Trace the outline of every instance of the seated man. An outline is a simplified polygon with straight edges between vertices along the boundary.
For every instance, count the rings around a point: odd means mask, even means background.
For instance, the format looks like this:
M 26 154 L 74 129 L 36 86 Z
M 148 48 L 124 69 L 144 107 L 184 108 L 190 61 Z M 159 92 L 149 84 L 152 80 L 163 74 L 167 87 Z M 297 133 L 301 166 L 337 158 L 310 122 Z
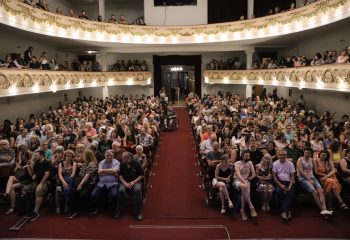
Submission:
M 143 218 L 141 212 L 143 204 L 142 193 L 142 181 L 141 181 L 144 177 L 144 172 L 140 164 L 137 160 L 133 159 L 131 153 L 125 152 L 122 157 L 123 161 L 120 167 L 120 171 L 119 178 L 120 182 L 118 199 L 117 212 L 115 217 L 119 219 L 122 207 L 122 203 L 125 192 L 133 192 L 134 196 L 134 204 L 136 208 L 137 218 L 140 222 Z
M 214 172 L 217 165 L 218 164 L 222 161 L 220 160 L 223 153 L 220 151 L 219 150 L 219 143 L 216 141 L 215 141 L 212 146 L 213 146 L 213 150 L 208 152 L 206 155 L 206 158 L 208 169 L 207 173 L 211 176 L 214 176 Z
M 169 105 L 166 111 L 166 118 L 164 122 L 165 127 L 167 130 L 171 130 L 174 129 L 174 124 L 176 124 L 176 111 L 170 106 Z
M 91 214 L 95 214 L 97 211 L 96 205 L 98 200 L 105 191 L 108 195 L 108 201 L 111 206 L 116 202 L 117 198 L 118 188 L 118 181 L 117 176 L 119 169 L 120 164 L 117 160 L 113 158 L 113 153 L 110 149 L 105 152 L 105 159 L 99 163 L 98 171 L 99 177 L 99 181 L 95 187 L 91 194 L 92 201 L 95 208 L 91 212 Z
M 291 219 L 291 210 L 292 202 L 294 198 L 295 169 L 294 164 L 286 159 L 287 153 L 285 149 L 280 149 L 278 153 L 278 160 L 273 163 L 272 171 L 272 175 L 276 186 L 275 191 L 277 195 L 281 209 L 281 216 L 283 220 L 287 220 Z
M 35 206 L 34 211 L 29 214 L 30 221 L 36 220 L 39 216 L 39 210 L 42 203 L 43 198 L 47 193 L 49 188 L 50 182 L 49 177 L 51 173 L 51 166 L 50 162 L 45 159 L 43 150 L 39 150 L 34 153 L 32 159 L 28 163 L 28 173 L 32 178 L 33 182 L 24 186 L 22 189 L 22 194 L 25 198 L 25 202 L 26 204 L 30 203 L 29 197 L 29 193 L 35 193 Z
M 0 140 L 0 167 L 4 167 L 11 166 L 15 164 L 15 149 L 14 151 L 11 147 L 10 149 L 9 141 L 7 140 Z

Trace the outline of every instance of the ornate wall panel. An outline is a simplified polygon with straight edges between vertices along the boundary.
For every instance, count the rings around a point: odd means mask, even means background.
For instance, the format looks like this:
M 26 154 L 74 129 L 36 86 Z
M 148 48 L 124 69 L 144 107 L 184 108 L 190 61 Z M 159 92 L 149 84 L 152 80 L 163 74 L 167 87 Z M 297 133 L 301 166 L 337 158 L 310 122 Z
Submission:
M 17 0 L 0 0 L 0 22 L 18 28 L 29 31 L 52 36 L 83 40 L 105 42 L 149 44 L 170 44 L 201 43 L 220 42 L 244 40 L 259 38 L 263 38 L 307 30 L 328 24 L 332 22 L 346 18 L 350 16 L 350 0 L 321 0 L 317 2 L 298 9 L 275 15 L 255 19 L 217 24 L 200 25 L 192 26 L 145 26 L 123 25 L 96 22 L 64 16 L 34 8 Z
M 350 64 L 335 64 L 329 65 L 297 68 L 268 69 L 254 70 L 205 70 L 203 74 L 205 84 L 248 84 L 269 85 L 293 87 L 304 88 L 320 89 L 336 91 L 345 91 L 350 92 Z
M 58 71 L 25 70 L 4 69 L 0 69 L 0 97 L 43 92 L 65 90 L 80 88 L 91 87 L 126 85 L 151 85 L 152 72 L 80 72 Z

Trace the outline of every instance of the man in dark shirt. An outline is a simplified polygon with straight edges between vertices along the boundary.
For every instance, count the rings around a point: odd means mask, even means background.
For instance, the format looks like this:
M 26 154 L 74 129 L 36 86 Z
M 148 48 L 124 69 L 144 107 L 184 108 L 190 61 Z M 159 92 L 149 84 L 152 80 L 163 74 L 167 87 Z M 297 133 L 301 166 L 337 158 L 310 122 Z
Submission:
M 33 55 L 32 56 L 33 48 L 34 47 L 29 46 L 28 48 L 24 53 L 24 60 L 27 66 L 29 64 L 32 59 Z
M 260 163 L 263 156 L 263 153 L 258 149 L 258 145 L 257 141 L 253 138 L 250 140 L 249 149 L 250 155 L 250 159 L 252 162 L 254 166 Z
M 297 144 L 298 144 L 296 139 L 291 139 L 290 142 L 290 144 L 285 147 L 284 150 L 286 151 L 287 155 L 287 159 L 291 161 L 295 166 L 298 159 L 303 156 L 303 151 L 301 149 L 297 148 Z
M 35 193 L 36 196 L 35 201 L 35 206 L 34 211 L 29 214 L 30 221 L 36 220 L 39 216 L 39 210 L 42 203 L 43 197 L 47 194 L 49 186 L 49 178 L 51 171 L 51 165 L 49 161 L 45 160 L 44 153 L 42 150 L 37 150 L 34 154 L 32 158 L 28 163 L 28 173 L 32 178 L 33 182 L 24 186 L 22 189 L 22 194 L 28 198 L 28 193 Z
M 37 60 L 35 56 L 34 55 L 31 59 L 30 63 L 29 64 L 29 68 L 32 69 L 40 69 L 41 67 L 41 65 Z
M 142 220 L 142 216 L 141 212 L 143 203 L 142 196 L 142 181 L 141 181 L 144 177 L 144 172 L 139 162 L 132 158 L 132 154 L 128 152 L 124 152 L 122 158 L 122 162 L 120 166 L 120 171 L 119 176 L 120 184 L 119 188 L 118 201 L 117 212 L 115 217 L 119 219 L 122 206 L 122 202 L 126 191 L 133 192 L 134 196 L 134 202 L 136 209 L 137 214 L 137 218 L 140 222 Z

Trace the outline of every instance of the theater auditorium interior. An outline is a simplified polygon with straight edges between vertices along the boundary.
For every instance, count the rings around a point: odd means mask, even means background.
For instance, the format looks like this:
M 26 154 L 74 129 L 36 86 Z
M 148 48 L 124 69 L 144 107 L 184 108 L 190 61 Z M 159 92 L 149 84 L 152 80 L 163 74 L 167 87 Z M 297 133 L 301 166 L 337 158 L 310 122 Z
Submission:
M 350 239 L 350 107 L 350 0 L 62 0 L 0 0 L 0 239 L 112 239 L 135 240 L 264 239 Z

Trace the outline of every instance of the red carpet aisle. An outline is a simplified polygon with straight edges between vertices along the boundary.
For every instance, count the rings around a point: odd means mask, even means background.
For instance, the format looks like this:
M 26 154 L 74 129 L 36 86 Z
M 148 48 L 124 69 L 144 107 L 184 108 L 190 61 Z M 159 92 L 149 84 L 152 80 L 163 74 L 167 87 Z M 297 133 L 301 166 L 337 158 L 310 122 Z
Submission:
M 154 170 L 155 175 L 151 179 L 152 188 L 147 197 L 147 201 L 144 213 L 146 218 L 214 218 L 218 216 L 217 210 L 216 212 L 206 206 L 203 196 L 203 190 L 199 187 L 202 183 L 197 174 L 198 168 L 194 154 L 194 142 L 192 138 L 191 131 L 188 122 L 188 115 L 185 108 L 177 108 L 177 114 L 180 121 L 180 126 L 178 130 L 174 132 L 163 134 L 162 141 L 159 149 L 158 156 Z
M 8 204 L 0 204 L 0 238 L 60 238 L 89 239 L 137 239 L 139 233 L 131 231 L 129 226 L 133 225 L 178 226 L 188 226 L 221 225 L 227 227 L 231 238 L 341 238 L 350 239 L 349 222 L 350 218 L 349 214 L 344 214 L 336 209 L 334 218 L 327 222 L 319 217 L 317 209 L 312 204 L 312 207 L 298 205 L 291 223 L 286 224 L 282 222 L 277 214 L 266 214 L 259 212 L 256 221 L 249 220 L 244 223 L 238 215 L 232 216 L 227 215 L 221 216 L 218 209 L 213 209 L 205 205 L 203 191 L 198 187 L 201 183 L 201 179 L 197 176 L 198 166 L 195 166 L 196 161 L 194 157 L 193 143 L 185 109 L 177 109 L 178 116 L 180 121 L 180 128 L 175 132 L 163 134 L 161 143 L 156 161 L 157 165 L 154 169 L 155 174 L 151 179 L 152 188 L 148 192 L 144 214 L 144 221 L 138 222 L 134 217 L 131 211 L 125 213 L 119 221 L 110 217 L 107 212 L 98 213 L 97 216 L 91 217 L 86 214 L 82 214 L 72 221 L 66 221 L 62 215 L 54 215 L 54 206 L 46 207 L 41 211 L 41 215 L 36 222 L 26 224 L 20 232 L 11 232 L 7 229 L 19 220 L 18 215 L 4 216 Z M 177 236 L 184 239 L 183 235 L 173 234 L 175 240 Z M 163 232 L 154 231 L 158 238 Z M 138 239 L 152 239 L 147 236 Z M 149 234 L 144 231 L 140 234 Z

